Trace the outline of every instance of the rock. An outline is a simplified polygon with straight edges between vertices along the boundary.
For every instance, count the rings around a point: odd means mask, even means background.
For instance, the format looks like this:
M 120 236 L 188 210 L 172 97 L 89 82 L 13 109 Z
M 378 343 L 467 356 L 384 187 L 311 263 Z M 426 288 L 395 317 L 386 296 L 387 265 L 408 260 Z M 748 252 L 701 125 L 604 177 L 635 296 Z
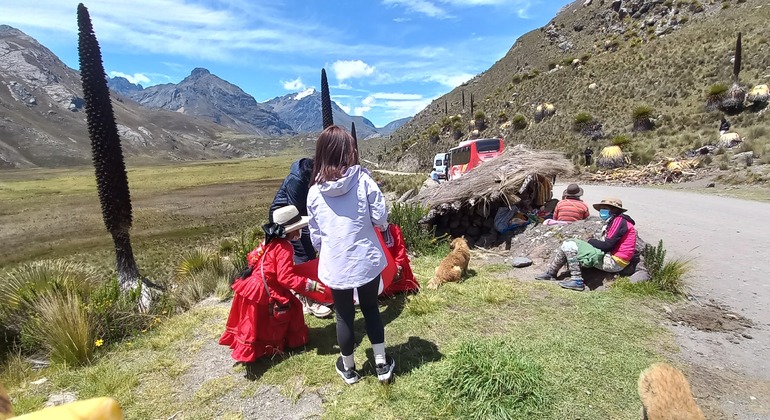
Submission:
M 76 394 L 72 392 L 66 391 L 64 392 L 50 395 L 48 399 L 45 404 L 45 407 L 51 407 L 73 402 L 77 400 Z
M 647 281 L 651 278 L 650 277 L 649 273 L 645 270 L 638 270 L 628 278 L 631 283 L 639 283 Z
M 407 191 L 398 198 L 397 202 L 402 203 L 404 203 L 405 202 L 415 194 L 415 190 L 413 189 L 411 189 Z
M 516 257 L 511 261 L 511 265 L 514 267 L 519 268 L 527 267 L 533 264 L 532 260 L 526 257 Z
M 715 187 L 715 183 L 713 182 L 712 182 L 708 184 L 707 183 L 706 188 L 713 188 Z
M 588 87 L 588 89 L 593 90 L 597 89 L 598 87 L 597 83 L 591 83 Z
M 749 339 L 753 339 L 753 336 L 750 335 L 746 333 L 742 333 L 741 336 L 744 338 Z
M 33 381 L 30 383 L 33 385 L 41 385 L 47 382 L 48 380 L 49 379 L 44 377 L 39 379 L 35 381 Z

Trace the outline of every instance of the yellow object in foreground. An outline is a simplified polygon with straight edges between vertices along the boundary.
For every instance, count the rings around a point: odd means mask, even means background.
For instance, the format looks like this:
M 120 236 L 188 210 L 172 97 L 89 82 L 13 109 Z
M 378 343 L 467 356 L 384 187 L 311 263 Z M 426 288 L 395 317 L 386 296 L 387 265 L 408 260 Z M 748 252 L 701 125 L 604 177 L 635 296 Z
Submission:
M 101 397 L 86 400 L 78 401 L 44 409 L 24 415 L 11 418 L 14 420 L 48 420 L 52 419 L 61 420 L 123 420 L 122 410 L 118 403 L 114 399 L 107 397 Z

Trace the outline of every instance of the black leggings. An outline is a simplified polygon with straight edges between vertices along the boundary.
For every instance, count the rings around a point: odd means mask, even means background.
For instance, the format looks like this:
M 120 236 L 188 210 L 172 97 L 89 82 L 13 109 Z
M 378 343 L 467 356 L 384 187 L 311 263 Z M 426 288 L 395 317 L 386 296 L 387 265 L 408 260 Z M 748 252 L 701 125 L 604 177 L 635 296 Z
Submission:
M 342 355 L 348 356 L 353 354 L 354 348 L 354 327 L 355 307 L 353 301 L 353 289 L 337 290 L 331 289 L 335 307 L 337 339 Z M 378 307 L 378 292 L 380 279 L 378 275 L 375 279 L 357 288 L 360 308 L 365 320 L 367 334 L 372 344 L 384 343 L 384 327 Z

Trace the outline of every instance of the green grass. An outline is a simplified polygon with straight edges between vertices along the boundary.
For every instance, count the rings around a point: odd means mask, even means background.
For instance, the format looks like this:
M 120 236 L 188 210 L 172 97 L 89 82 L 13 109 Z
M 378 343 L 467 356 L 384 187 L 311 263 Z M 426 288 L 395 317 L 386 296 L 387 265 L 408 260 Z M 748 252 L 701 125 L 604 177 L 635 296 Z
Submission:
M 559 289 L 555 285 L 503 279 L 481 267 L 475 267 L 475 275 L 458 284 L 446 284 L 436 291 L 424 289 L 417 295 L 386 300 L 381 310 L 386 324 L 387 351 L 397 360 L 396 383 L 383 387 L 373 376 L 370 347 L 360 313 L 354 327 L 361 342 L 354 355 L 365 378 L 353 388 L 342 384 L 332 367 L 337 354 L 333 321 L 307 317 L 311 342 L 306 350 L 258 363 L 258 378 L 252 382 L 245 379 L 243 369 L 217 364 L 204 368 L 219 373 L 200 384 L 189 384 L 187 375 L 198 351 L 218 339 L 227 313 L 226 306 L 200 307 L 163 321 L 160 326 L 129 341 L 117 344 L 109 343 L 97 351 L 94 365 L 76 369 L 50 368 L 38 373 L 22 368 L 18 360 L 7 363 L 0 376 L 14 397 L 20 413 L 40 407 L 48 392 L 67 389 L 89 396 L 110 395 L 117 397 L 129 418 L 167 418 L 178 411 L 199 418 L 237 412 L 240 404 L 258 396 L 264 385 L 278 385 L 285 395 L 296 400 L 303 392 L 319 392 L 324 396 L 324 418 L 357 418 L 366 411 L 373 418 L 468 418 L 471 408 L 497 418 L 535 418 L 632 419 L 639 415 L 635 384 L 640 371 L 654 361 L 662 360 L 661 349 L 672 347 L 671 340 L 649 308 L 662 298 L 614 288 L 607 292 L 579 293 Z M 414 269 L 419 281 L 426 282 L 441 256 L 425 256 L 414 260 Z M 19 386 L 43 375 L 51 381 L 44 387 Z M 478 400 L 478 395 L 493 395 L 500 390 L 505 391 L 492 399 Z M 509 373 L 503 376 L 490 375 L 490 368 Z

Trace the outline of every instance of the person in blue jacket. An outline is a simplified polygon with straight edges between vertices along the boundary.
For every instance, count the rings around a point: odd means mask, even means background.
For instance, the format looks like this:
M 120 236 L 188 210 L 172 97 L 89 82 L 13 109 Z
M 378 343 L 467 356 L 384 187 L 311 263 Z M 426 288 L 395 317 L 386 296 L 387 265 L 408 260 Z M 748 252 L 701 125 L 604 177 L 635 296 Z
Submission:
M 290 170 L 276 194 L 269 210 L 269 222 L 273 223 L 273 212 L 281 207 L 292 205 L 298 209 L 300 216 L 307 216 L 307 199 L 314 163 L 313 158 L 302 158 L 292 163 Z M 316 252 L 311 241 L 308 227 L 302 227 L 300 239 L 291 242 L 294 250 L 294 264 L 300 264 L 316 258 Z M 304 297 L 299 297 L 306 313 L 311 313 L 315 316 L 321 318 L 331 315 L 331 308 Z

